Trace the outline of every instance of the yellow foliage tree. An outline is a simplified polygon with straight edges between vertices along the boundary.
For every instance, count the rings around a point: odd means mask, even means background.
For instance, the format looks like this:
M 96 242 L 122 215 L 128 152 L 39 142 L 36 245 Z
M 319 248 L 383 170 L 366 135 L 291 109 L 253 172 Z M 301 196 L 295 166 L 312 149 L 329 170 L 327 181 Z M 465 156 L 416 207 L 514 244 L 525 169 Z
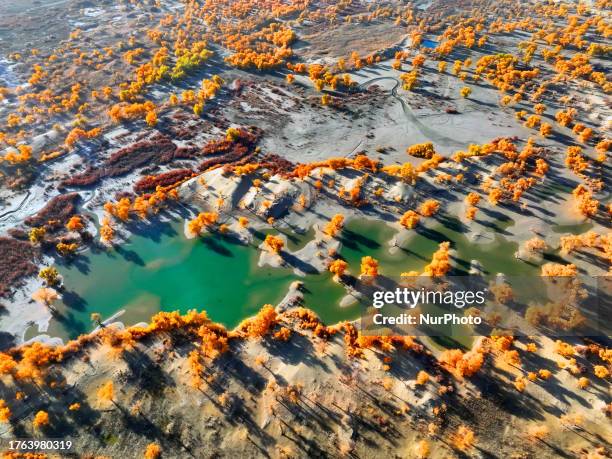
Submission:
M 465 98 L 469 97 L 470 96 L 472 92 L 471 88 L 467 87 L 462 87 L 460 90 L 460 95 Z
M 44 427 L 49 425 L 50 421 L 48 413 L 45 411 L 41 410 L 36 413 L 36 414 L 32 422 L 34 428 L 40 429 Z
M 406 228 L 407 229 L 414 229 L 417 225 L 419 222 L 420 218 L 418 214 L 412 210 L 408 210 L 408 211 L 404 213 L 400 219 L 400 224 Z
M 7 405 L 4 399 L 0 399 L 0 422 L 4 423 L 8 422 L 12 414 L 10 409 Z
M 335 214 L 332 218 L 328 224 L 324 227 L 324 233 L 332 237 L 334 237 L 342 230 L 344 222 L 344 216 L 341 214 Z
M 161 454 L 161 448 L 158 444 L 154 443 L 149 443 L 146 448 L 144 455 L 144 459 L 156 459 L 160 458 Z
M 376 277 L 378 274 L 378 261 L 370 256 L 362 257 L 360 269 L 361 275 L 365 276 Z
M 97 390 L 97 396 L 101 401 L 106 402 L 114 402 L 114 386 L 112 381 L 108 381 Z
M 346 271 L 348 267 L 348 265 L 345 260 L 338 259 L 330 263 L 328 270 L 332 273 L 334 274 L 334 280 L 339 280 L 343 275 Z
M 433 254 L 431 263 L 426 266 L 424 270 L 424 274 L 430 276 L 436 277 L 439 276 L 443 276 L 449 272 L 451 268 L 449 252 L 450 248 L 450 242 L 446 241 L 439 244 L 438 250 Z
M 419 208 L 419 212 L 422 216 L 426 217 L 430 217 L 434 215 L 439 211 L 440 205 L 438 201 L 434 199 L 429 199 L 424 201 Z
M 284 246 L 284 242 L 283 241 L 280 237 L 272 235 L 267 235 L 264 241 L 264 245 L 270 250 L 275 253 L 279 254 L 282 250 Z

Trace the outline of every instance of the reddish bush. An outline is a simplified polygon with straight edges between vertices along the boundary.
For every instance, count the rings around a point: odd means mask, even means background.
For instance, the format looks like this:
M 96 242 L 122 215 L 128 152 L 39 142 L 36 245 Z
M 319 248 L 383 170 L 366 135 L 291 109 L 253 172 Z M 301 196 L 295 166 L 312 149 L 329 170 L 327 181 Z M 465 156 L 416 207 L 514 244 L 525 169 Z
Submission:
M 82 173 L 68 179 L 64 180 L 60 183 L 60 187 L 70 186 L 77 187 L 86 187 L 92 185 L 96 183 L 102 178 L 101 172 L 91 167 L 88 167 L 85 172 Z
M 192 124 L 188 125 L 183 124 L 177 125 L 173 125 L 169 127 L 169 131 L 172 135 L 173 139 L 185 141 L 194 139 L 203 131 L 210 130 L 213 126 L 209 123 L 200 123 L 196 124 Z
M 29 233 L 26 231 L 22 229 L 16 228 L 11 228 L 7 230 L 7 234 L 13 238 L 16 239 L 26 241 L 30 240 L 29 239 Z
M 167 187 L 175 184 L 193 176 L 194 174 L 192 170 L 188 169 L 179 169 L 156 175 L 143 177 L 134 186 L 134 191 L 137 193 L 150 192 L 155 191 L 158 186 Z
M 40 252 L 28 242 L 18 240 L 6 237 L 0 237 L 0 295 L 5 297 L 9 295 L 12 287 L 14 287 L 21 278 L 34 275 L 39 271 L 35 263 L 40 256 Z
M 47 226 L 47 231 L 55 231 L 64 227 L 70 217 L 76 213 L 76 205 L 80 199 L 79 193 L 69 193 L 55 197 L 50 201 L 36 214 L 30 217 L 25 220 L 26 225 L 33 227 Z
M 219 165 L 228 164 L 234 164 L 241 160 L 246 160 L 248 163 L 253 157 L 255 153 L 249 153 L 249 149 L 242 145 L 234 145 L 231 151 L 227 154 L 210 159 L 201 163 L 199 167 L 199 171 L 205 171 L 211 168 Z
M 268 153 L 261 157 L 259 161 L 260 165 L 264 168 L 268 170 L 272 175 L 279 174 L 285 177 L 289 176 L 293 171 L 295 167 L 295 164 L 288 160 L 276 154 Z
M 231 151 L 235 144 L 232 141 L 225 139 L 221 140 L 212 140 L 207 143 L 202 150 L 204 155 L 226 154 Z
M 141 167 L 159 164 L 165 164 L 177 159 L 195 158 L 199 154 L 196 148 L 178 147 L 168 136 L 158 133 L 146 140 L 141 140 L 119 150 L 113 154 L 98 168 L 89 168 L 83 173 L 63 181 L 60 185 L 78 187 L 91 185 L 103 178 L 123 176 Z
M 226 164 L 234 164 L 240 161 L 250 161 L 255 155 L 255 147 L 261 136 L 263 131 L 256 127 L 251 127 L 247 129 L 239 128 L 239 134 L 234 142 L 225 138 L 221 140 L 213 140 L 207 143 L 203 148 L 202 152 L 206 155 L 221 155 L 205 161 L 200 164 L 199 170 L 204 171 L 216 166 Z

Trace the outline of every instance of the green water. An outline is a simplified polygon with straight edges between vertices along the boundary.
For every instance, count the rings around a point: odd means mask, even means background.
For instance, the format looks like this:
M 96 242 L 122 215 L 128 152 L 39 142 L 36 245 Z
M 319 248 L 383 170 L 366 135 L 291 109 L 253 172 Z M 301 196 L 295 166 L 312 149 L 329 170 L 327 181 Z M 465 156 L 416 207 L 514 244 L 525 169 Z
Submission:
M 552 226 L 551 229 L 554 233 L 563 234 L 570 233 L 576 235 L 582 234 L 592 229 L 594 225 L 588 221 L 587 222 L 576 224 L 570 224 L 560 225 L 562 224 Z
M 189 240 L 184 237 L 181 222 L 152 225 L 147 234 L 134 234 L 127 243 L 111 250 L 88 251 L 69 264 L 57 266 L 64 278 L 63 301 L 57 305 L 59 317 L 51 322 L 48 334 L 71 339 L 94 328 L 89 318 L 92 312 L 100 313 L 104 321 L 122 309 L 126 312 L 118 319 L 129 325 L 144 321 L 160 310 L 185 312 L 190 309 L 206 310 L 212 319 L 231 327 L 255 313 L 265 304 L 276 304 L 284 297 L 293 281 L 304 281 L 304 302 L 328 324 L 359 317 L 359 306 L 341 307 L 339 303 L 346 293 L 343 287 L 332 281 L 331 273 L 311 274 L 300 278 L 289 268 L 257 268 L 259 256 L 258 246 L 267 233 L 279 233 L 275 230 L 256 232 L 253 244 L 245 247 L 232 238 L 216 234 Z M 447 220 L 431 229 L 419 227 L 409 239 L 392 254 L 388 243 L 396 232 L 382 221 L 350 220 L 342 234 L 340 255 L 348 262 L 350 274 L 359 275 L 360 259 L 368 254 L 379 261 L 381 275 L 398 277 L 401 272 L 413 270 L 422 271 L 440 242 L 448 240 L 457 253 L 457 275 L 467 272 L 471 258 L 479 260 L 487 273 L 503 272 L 509 275 L 536 274 L 539 268 L 516 260 L 513 255 L 518 246 L 496 235 L 494 242 L 478 244 L 469 241 L 462 233 L 461 224 L 454 220 Z M 302 234 L 287 234 L 289 251 L 298 250 L 314 237 L 314 229 Z M 512 222 L 498 226 L 501 231 Z M 35 335 L 35 330 L 30 330 L 29 337 Z
M 471 242 L 461 231 L 465 230 L 457 219 L 449 219 L 428 229 L 420 226 L 410 232 L 411 236 L 391 254 L 389 244 L 396 231 L 379 221 L 365 220 L 353 220 L 348 223 L 341 236 L 343 246 L 340 253 L 348 263 L 351 274 L 358 274 L 362 256 L 371 255 L 379 261 L 380 275 L 393 278 L 399 277 L 401 273 L 413 270 L 421 272 L 430 261 L 440 242 L 449 241 L 455 252 L 453 263 L 457 267 L 449 274 L 456 275 L 466 275 L 470 267 L 470 261 L 474 259 L 480 262 L 485 275 L 493 275 L 502 272 L 509 276 L 520 276 L 523 281 L 528 283 L 533 279 L 538 280 L 539 266 L 528 264 L 513 257 L 519 245 L 507 240 L 495 232 L 503 232 L 512 225 L 512 221 L 496 222 L 493 240 L 483 243 Z M 458 347 L 469 348 L 473 341 L 473 330 L 466 326 L 456 325 L 446 330 L 447 336 L 429 336 L 428 343 L 439 348 Z M 430 307 L 429 311 L 435 311 L 435 307 Z M 398 309 L 395 313 L 404 312 Z
M 305 283 L 305 301 L 316 304 L 323 320 L 331 323 L 355 316 L 356 312 L 350 308 L 339 309 L 338 302 L 346 294 L 341 286 L 333 282 L 329 274 L 298 277 L 290 269 L 258 268 L 259 251 L 253 246 L 243 246 L 232 238 L 215 235 L 189 240 L 183 236 L 181 223 L 158 225 L 156 235 L 133 235 L 128 242 L 113 250 L 86 253 L 69 265 L 57 266 L 64 278 L 65 291 L 62 302 L 57 306 L 60 313 L 59 320 L 53 320 L 48 332 L 51 336 L 74 337 L 92 330 L 90 318 L 91 312 L 99 312 L 104 320 L 121 310 L 126 312 L 119 319 L 128 325 L 147 320 L 160 310 L 185 312 L 190 309 L 206 310 L 211 318 L 230 327 L 237 325 L 241 320 L 256 313 L 264 304 L 276 304 L 284 297 L 292 281 L 301 280 Z M 295 235 L 289 247 L 304 245 L 303 239 L 311 236 L 307 232 L 304 236 Z M 259 245 L 260 232 L 254 245 Z
M 441 242 L 450 241 L 452 249 L 456 251 L 455 262 L 458 268 L 451 274 L 458 275 L 466 275 L 470 267 L 470 260 L 475 259 L 481 263 L 486 274 L 495 274 L 499 272 L 514 276 L 537 274 L 540 267 L 528 264 L 513 257 L 518 248 L 518 243 L 508 241 L 496 234 L 492 241 L 484 243 L 473 243 L 460 231 L 464 230 L 458 220 L 450 219 L 429 229 L 421 226 L 412 231 L 411 237 L 391 254 L 389 243 L 396 231 L 379 221 L 367 220 L 353 220 L 348 223 L 341 237 L 342 245 L 341 255 L 348 263 L 352 274 L 358 274 L 362 256 L 371 255 L 379 261 L 381 274 L 389 277 L 398 276 L 403 272 L 414 270 L 422 272 Z M 497 230 L 503 230 L 511 224 L 510 223 L 498 224 Z

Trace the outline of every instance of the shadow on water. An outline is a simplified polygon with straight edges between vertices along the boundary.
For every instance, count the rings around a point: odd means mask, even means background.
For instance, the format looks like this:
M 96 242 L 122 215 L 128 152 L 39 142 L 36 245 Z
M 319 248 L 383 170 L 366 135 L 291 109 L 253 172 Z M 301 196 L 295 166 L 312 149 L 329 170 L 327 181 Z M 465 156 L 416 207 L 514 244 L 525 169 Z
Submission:
M 381 244 L 375 240 L 362 234 L 346 229 L 348 230 L 343 231 L 340 241 L 343 246 L 351 247 L 352 249 L 361 251 L 365 252 L 367 250 L 376 250 L 381 248 Z
M 63 303 L 68 307 L 75 310 L 80 311 L 85 311 L 88 305 L 86 300 L 77 293 L 71 290 L 65 290 L 61 292 L 62 298 Z
M 215 239 L 211 237 L 203 237 L 198 240 L 209 249 L 214 252 L 225 257 L 234 257 L 233 253 L 228 249 L 221 243 Z
M 467 346 L 449 336 L 430 336 L 429 339 L 436 345 L 441 348 L 452 349 L 462 349 L 466 350 Z
M 115 247 L 115 251 L 128 262 L 133 263 L 140 266 L 144 266 L 144 262 L 142 258 L 135 251 L 126 249 L 120 246 Z

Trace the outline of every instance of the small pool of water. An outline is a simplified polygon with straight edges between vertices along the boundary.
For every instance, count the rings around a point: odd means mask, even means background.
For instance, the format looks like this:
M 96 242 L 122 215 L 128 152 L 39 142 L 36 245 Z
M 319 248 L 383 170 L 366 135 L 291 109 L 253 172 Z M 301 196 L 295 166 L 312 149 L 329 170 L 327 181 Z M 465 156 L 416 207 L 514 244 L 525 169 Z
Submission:
M 570 234 L 577 235 L 582 234 L 592 229 L 593 227 L 593 222 L 587 221 L 583 223 L 573 224 L 561 224 L 552 226 L 551 229 L 554 233 L 561 234 L 572 233 Z
M 423 39 L 421 43 L 421 46 L 425 48 L 431 49 L 435 49 L 438 45 L 438 43 L 436 40 L 428 39 Z

